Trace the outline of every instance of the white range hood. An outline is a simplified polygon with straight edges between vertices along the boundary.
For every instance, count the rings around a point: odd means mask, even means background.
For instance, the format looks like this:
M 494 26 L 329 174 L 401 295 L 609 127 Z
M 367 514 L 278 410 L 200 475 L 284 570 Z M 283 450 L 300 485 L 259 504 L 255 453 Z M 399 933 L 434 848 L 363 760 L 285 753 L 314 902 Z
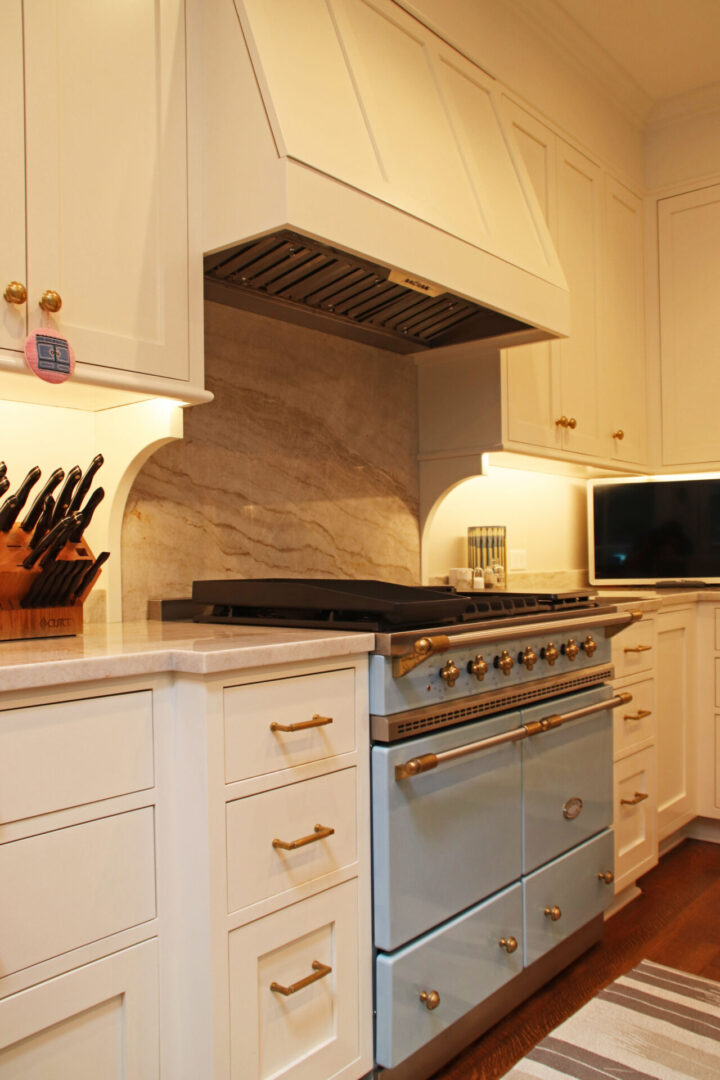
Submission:
M 205 6 L 205 156 L 204 160 L 206 296 L 406 352 L 483 338 L 506 344 L 539 340 L 569 333 L 569 300 L 565 280 L 493 79 L 451 48 L 391 0 L 217 0 Z

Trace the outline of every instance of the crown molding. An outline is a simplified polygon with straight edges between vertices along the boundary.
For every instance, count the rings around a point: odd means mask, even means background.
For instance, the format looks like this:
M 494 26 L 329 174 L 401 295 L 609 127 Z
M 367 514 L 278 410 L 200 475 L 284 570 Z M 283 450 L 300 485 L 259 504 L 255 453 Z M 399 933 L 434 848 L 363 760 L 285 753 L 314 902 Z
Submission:
M 720 111 L 720 82 L 716 82 L 686 93 L 662 100 L 654 106 L 648 118 L 647 127 L 648 131 L 654 131 L 679 122 L 685 121 L 692 117 L 707 115 Z

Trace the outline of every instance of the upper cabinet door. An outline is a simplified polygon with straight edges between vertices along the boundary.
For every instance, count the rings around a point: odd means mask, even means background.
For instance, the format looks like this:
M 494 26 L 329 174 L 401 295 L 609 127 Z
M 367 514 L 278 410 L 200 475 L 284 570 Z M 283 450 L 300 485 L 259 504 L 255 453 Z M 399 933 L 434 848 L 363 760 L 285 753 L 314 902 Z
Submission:
M 3 297 L 7 285 L 14 281 L 26 286 L 25 227 L 25 201 L 22 24 L 22 0 L 4 0 L 0 7 L 0 69 L 3 79 L 3 90 L 0 96 L 0 126 L 3 150 L 0 182 L 0 349 L 22 350 L 26 333 L 27 304 L 10 304 Z
M 37 304 L 45 289 L 61 295 L 62 309 L 51 321 L 68 336 L 79 362 L 125 371 L 188 379 L 188 267 L 184 1 L 178 0 L 24 0 L 27 183 L 28 313 L 31 328 L 42 325 L 43 315 Z

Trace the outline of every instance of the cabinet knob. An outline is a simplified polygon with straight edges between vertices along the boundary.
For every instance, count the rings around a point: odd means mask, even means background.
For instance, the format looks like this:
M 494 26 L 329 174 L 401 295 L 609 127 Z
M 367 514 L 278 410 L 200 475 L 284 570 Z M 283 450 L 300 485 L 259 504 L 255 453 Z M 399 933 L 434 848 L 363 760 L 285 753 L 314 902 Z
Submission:
M 567 417 L 563 415 L 558 419 L 555 420 L 556 426 L 567 428 L 569 425 L 569 421 Z
M 612 435 L 613 438 L 621 441 L 624 437 L 624 431 L 621 429 L 617 429 Z
M 475 676 L 478 681 L 483 681 L 485 676 L 489 670 L 489 666 L 480 653 L 471 661 L 469 661 L 467 669 L 469 673 Z
M 428 1010 L 433 1010 L 439 1006 L 440 1002 L 440 996 L 438 992 L 432 989 L 430 992 L 422 991 L 419 996 L 421 1002 L 423 1002 Z
M 27 299 L 27 289 L 22 283 L 15 281 L 9 282 L 4 291 L 4 298 L 8 304 L 23 305 Z
M 508 953 L 512 953 L 517 950 L 518 944 L 517 939 L 511 936 L 507 938 L 503 937 L 499 939 L 499 946 L 504 949 Z
M 561 917 L 562 913 L 560 908 L 557 906 L 550 907 L 544 907 L 544 915 L 549 918 L 553 921 L 558 921 Z
M 451 658 L 440 670 L 440 674 L 442 678 L 448 686 L 453 687 L 460 674 L 460 670 Z
M 42 295 L 39 301 L 39 305 L 41 309 L 49 313 L 56 313 L 62 308 L 62 300 L 60 294 L 53 290 L 46 290 Z
M 649 798 L 649 793 L 635 792 L 633 798 L 620 798 L 620 804 L 623 805 L 634 806 Z
M 572 417 L 571 416 L 568 420 L 567 425 L 570 429 L 574 430 L 577 426 L 577 422 L 576 418 Z
M 607 871 L 598 873 L 598 879 L 607 885 L 612 884 L 614 880 L 614 875 L 612 871 L 607 870 Z

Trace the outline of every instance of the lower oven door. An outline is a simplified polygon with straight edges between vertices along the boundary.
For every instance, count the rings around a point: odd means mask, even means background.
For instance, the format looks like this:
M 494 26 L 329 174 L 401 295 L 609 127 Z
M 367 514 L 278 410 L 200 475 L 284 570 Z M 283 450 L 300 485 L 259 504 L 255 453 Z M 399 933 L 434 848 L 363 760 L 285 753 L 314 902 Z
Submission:
M 510 713 L 389 746 L 374 746 L 372 752 L 374 930 L 376 948 L 391 951 L 520 877 L 522 861 L 522 781 L 521 750 L 519 744 L 507 744 L 443 764 L 429 772 L 397 781 L 395 767 L 418 755 L 443 752 L 520 726 L 520 712 Z

